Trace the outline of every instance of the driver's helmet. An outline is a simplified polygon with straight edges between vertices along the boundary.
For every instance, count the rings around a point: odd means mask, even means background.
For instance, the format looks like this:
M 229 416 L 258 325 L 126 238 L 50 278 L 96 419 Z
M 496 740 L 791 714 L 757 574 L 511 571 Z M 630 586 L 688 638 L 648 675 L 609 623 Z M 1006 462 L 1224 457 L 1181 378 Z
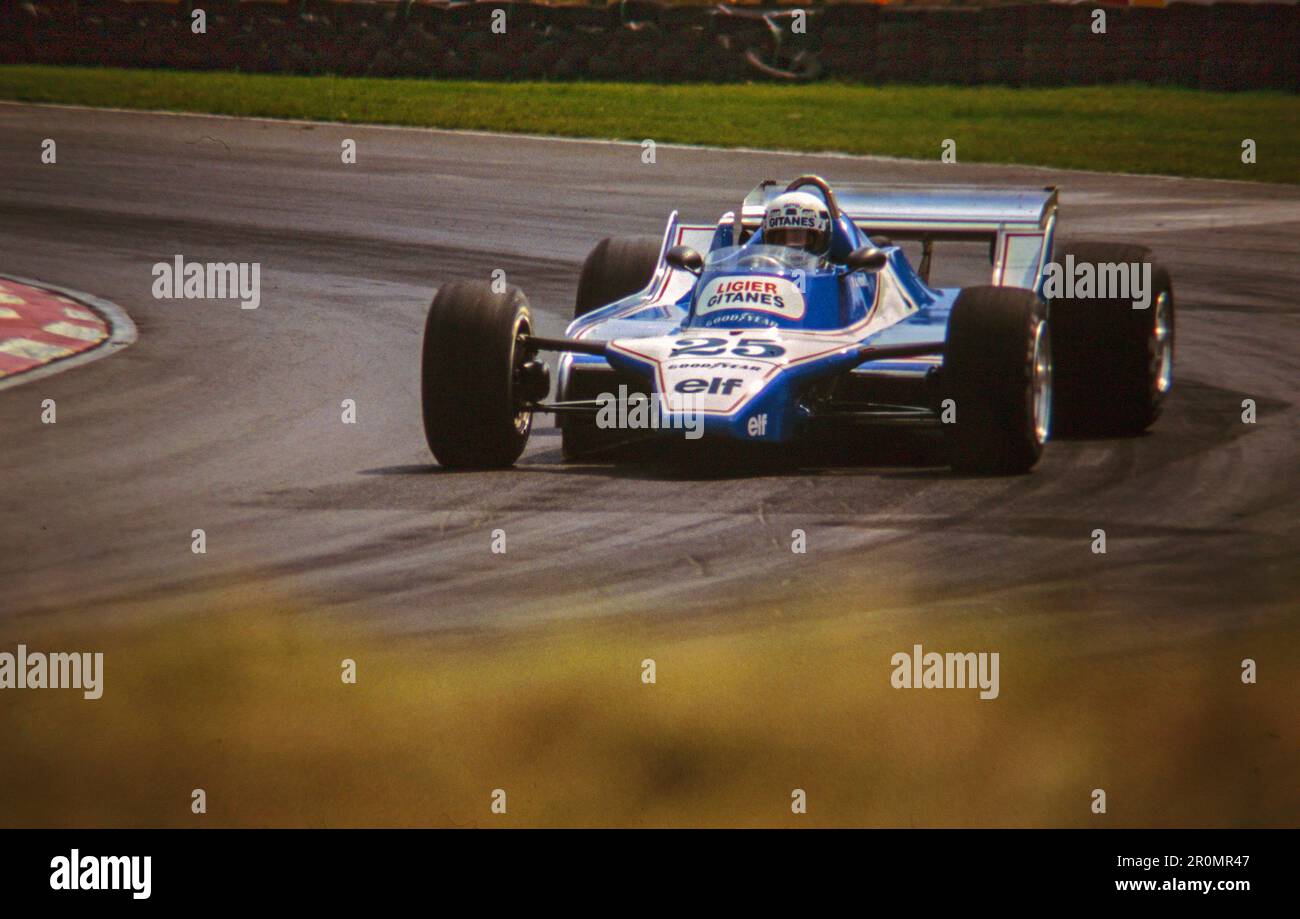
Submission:
M 809 192 L 794 191 L 784 193 L 775 198 L 769 206 L 764 219 L 763 240 L 765 244 L 799 248 L 812 253 L 821 254 L 828 250 L 830 238 L 830 220 L 826 202 Z

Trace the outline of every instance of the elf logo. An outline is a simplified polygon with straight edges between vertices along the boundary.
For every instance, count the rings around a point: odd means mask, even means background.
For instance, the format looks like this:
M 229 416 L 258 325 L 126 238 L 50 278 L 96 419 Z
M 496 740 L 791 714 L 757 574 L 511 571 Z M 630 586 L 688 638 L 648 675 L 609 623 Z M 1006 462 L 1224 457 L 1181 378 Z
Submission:
M 749 437 L 761 437 L 766 435 L 768 417 L 766 413 L 763 413 L 752 416 L 747 423 L 747 432 Z
M 688 394 L 731 395 L 734 390 L 744 384 L 744 380 L 740 378 L 730 378 L 714 377 L 710 379 L 696 378 L 689 378 L 677 382 L 674 388 L 677 393 Z

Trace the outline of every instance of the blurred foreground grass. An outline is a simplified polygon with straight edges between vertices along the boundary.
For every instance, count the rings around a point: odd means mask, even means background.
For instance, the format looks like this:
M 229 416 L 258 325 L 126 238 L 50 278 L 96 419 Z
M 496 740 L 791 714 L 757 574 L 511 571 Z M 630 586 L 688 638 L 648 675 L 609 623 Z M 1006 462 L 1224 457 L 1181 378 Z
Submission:
M 0 826 L 638 826 L 1295 825 L 1299 817 L 1295 628 L 1247 638 L 1221 634 L 1155 653 L 1099 657 L 1072 655 L 1059 645 L 980 630 L 976 618 L 880 626 L 863 614 L 804 620 L 798 610 L 724 634 L 589 622 L 478 637 L 375 636 L 247 590 L 184 603 L 193 614 L 177 619 L 175 603 L 144 606 L 122 626 L 81 618 L 4 622 L 0 649 L 105 651 L 104 698 L 87 702 L 77 691 L 17 690 L 1 692 Z M 974 690 L 897 690 L 890 687 L 890 656 L 919 642 L 936 651 L 1000 651 L 1001 697 L 979 702 Z M 1244 648 L 1260 659 L 1261 685 L 1244 686 L 1238 676 Z M 1098 786 L 1108 792 L 1109 814 L 1092 816 L 1089 793 Z M 507 790 L 508 814 L 491 815 L 488 798 L 496 787 Z M 346 686 L 339 678 L 344 657 L 357 661 L 358 683 Z M 206 789 L 208 814 L 190 813 L 191 789 Z M 791 790 L 807 791 L 808 814 L 791 814 Z M 641 661 L 656 660 L 657 684 L 641 683 Z
M 887 155 L 938 161 L 944 139 L 954 139 L 958 162 L 1002 163 L 1289 183 L 1300 182 L 1300 106 L 1295 95 L 1278 92 L 1223 93 L 1141 85 L 1046 88 L 851 85 L 828 82 L 802 85 L 491 82 L 135 70 L 12 65 L 0 67 L 0 98 L 12 100 L 567 136 L 819 152 Z M 1249 137 L 1257 144 L 1257 163 L 1242 163 L 1242 142 Z

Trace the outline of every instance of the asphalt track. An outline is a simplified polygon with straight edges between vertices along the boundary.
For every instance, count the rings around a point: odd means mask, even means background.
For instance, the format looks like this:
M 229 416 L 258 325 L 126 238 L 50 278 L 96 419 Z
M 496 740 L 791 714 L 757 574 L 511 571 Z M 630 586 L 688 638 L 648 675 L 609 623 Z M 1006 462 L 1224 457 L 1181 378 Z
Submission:
M 647 166 L 637 145 L 24 106 L 0 104 L 0 270 L 93 293 L 122 305 L 140 328 L 138 343 L 106 359 L 0 392 L 0 608 L 6 618 L 65 612 L 112 617 L 142 598 L 165 599 L 183 616 L 189 592 L 235 579 L 310 598 L 315 608 L 403 632 L 468 629 L 589 615 L 684 619 L 706 627 L 744 607 L 790 604 L 869 616 L 979 616 L 1000 629 L 1033 615 L 1036 625 L 1113 638 L 1109 646 L 1177 641 L 1192 633 L 1229 632 L 1294 614 L 1300 532 L 1295 384 L 1300 377 L 1296 292 L 1300 282 L 1300 187 L 667 147 Z M 688 219 L 716 219 L 760 179 L 805 172 L 836 180 L 1061 185 L 1063 234 L 1146 242 L 1172 270 L 1179 307 L 1177 388 L 1162 420 L 1142 439 L 1056 441 L 1032 475 L 1006 479 L 962 478 L 917 459 L 751 470 L 725 462 L 565 466 L 546 418 L 515 471 L 447 474 L 434 466 L 422 439 L 417 388 L 422 318 L 436 284 L 455 278 L 485 278 L 498 266 L 527 292 L 544 335 L 561 333 L 571 309 L 580 259 L 605 234 L 657 233 L 674 206 Z M 243 312 L 234 301 L 155 301 L 150 266 L 180 253 L 188 259 L 262 263 L 261 308 Z M 936 271 L 937 281 L 978 279 L 978 259 L 964 256 Z M 57 139 L 58 165 L 41 165 L 40 142 Z M 341 139 L 358 141 L 357 165 L 340 162 Z M 358 424 L 341 424 L 340 402 L 356 399 Z M 44 398 L 57 400 L 58 424 L 40 424 Z M 190 552 L 191 530 L 206 529 L 208 554 Z M 1094 528 L 1107 530 L 1107 555 L 1089 551 Z M 1259 423 L 1241 423 L 1244 398 L 1257 400 Z M 790 552 L 792 529 L 807 531 L 807 554 Z M 492 530 L 507 533 L 507 554 L 490 552 Z

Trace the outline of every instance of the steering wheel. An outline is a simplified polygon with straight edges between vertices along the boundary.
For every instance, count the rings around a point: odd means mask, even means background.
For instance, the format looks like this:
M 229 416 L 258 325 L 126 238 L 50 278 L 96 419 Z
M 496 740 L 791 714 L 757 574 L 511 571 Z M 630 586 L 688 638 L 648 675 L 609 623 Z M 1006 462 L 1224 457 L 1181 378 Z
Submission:
M 765 269 L 775 269 L 779 270 L 783 267 L 781 262 L 777 259 L 771 256 L 765 255 L 750 255 L 740 260 L 738 263 L 740 267 Z
M 819 176 L 810 174 L 801 176 L 792 181 L 786 188 L 784 192 L 791 192 L 805 186 L 814 186 L 821 192 L 827 206 L 830 218 L 832 223 L 838 223 L 841 212 L 832 190 L 827 182 Z

